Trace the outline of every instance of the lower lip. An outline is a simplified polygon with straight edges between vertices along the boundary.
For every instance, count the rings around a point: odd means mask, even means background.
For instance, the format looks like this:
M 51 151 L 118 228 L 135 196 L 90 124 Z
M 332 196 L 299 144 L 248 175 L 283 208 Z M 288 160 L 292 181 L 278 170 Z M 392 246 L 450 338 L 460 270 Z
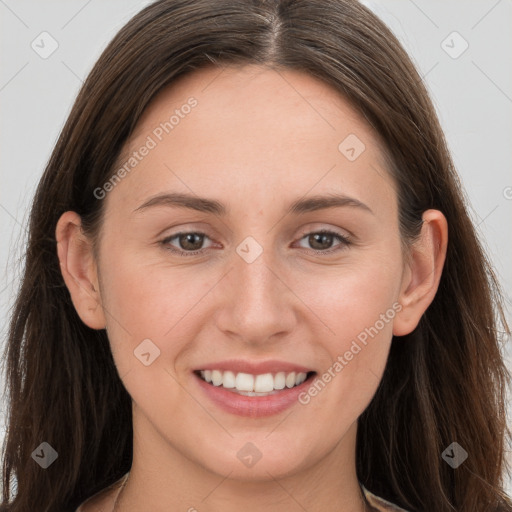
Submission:
M 193 373 L 194 377 L 205 394 L 218 406 L 225 411 L 232 414 L 249 417 L 265 417 L 280 413 L 298 402 L 298 396 L 309 386 L 314 374 L 310 376 L 301 384 L 292 388 L 286 388 L 272 395 L 251 397 L 242 395 L 219 386 L 215 386 L 201 379 L 197 374 Z

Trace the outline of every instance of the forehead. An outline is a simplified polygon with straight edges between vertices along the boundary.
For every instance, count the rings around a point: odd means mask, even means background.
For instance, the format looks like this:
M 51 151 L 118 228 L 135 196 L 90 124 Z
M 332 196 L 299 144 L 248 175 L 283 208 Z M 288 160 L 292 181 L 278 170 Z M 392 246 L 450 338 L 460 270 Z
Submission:
M 183 76 L 160 93 L 145 111 L 117 163 L 117 168 L 127 163 L 133 152 L 144 146 L 152 146 L 129 172 L 130 187 L 123 186 L 123 197 L 134 200 L 168 189 L 186 191 L 200 195 L 229 194 L 232 201 L 264 194 L 283 200 L 312 192 L 330 191 L 365 196 L 394 186 L 385 168 L 383 153 L 378 138 L 364 119 L 334 88 L 303 72 L 292 70 L 279 70 L 250 65 L 242 67 L 228 66 L 222 68 L 211 66 Z
M 304 72 L 288 69 L 276 69 L 253 65 L 244 66 L 207 67 L 185 75 L 159 93 L 146 110 L 138 123 L 137 132 L 147 132 L 157 124 L 171 119 L 173 113 L 180 114 L 190 99 L 194 98 L 198 104 L 193 110 L 196 129 L 204 128 L 212 139 L 218 134 L 239 128 L 253 135 L 259 134 L 251 140 L 252 145 L 262 143 L 270 147 L 302 140 L 315 141 L 327 137 L 327 143 L 339 137 L 346 128 L 375 146 L 378 138 L 361 116 L 333 87 Z M 174 120 L 173 132 L 189 114 Z M 243 134 L 233 131 L 233 140 L 240 143 Z M 277 141 L 274 136 L 275 132 L 282 135 Z M 266 127 L 266 133 L 258 129 Z

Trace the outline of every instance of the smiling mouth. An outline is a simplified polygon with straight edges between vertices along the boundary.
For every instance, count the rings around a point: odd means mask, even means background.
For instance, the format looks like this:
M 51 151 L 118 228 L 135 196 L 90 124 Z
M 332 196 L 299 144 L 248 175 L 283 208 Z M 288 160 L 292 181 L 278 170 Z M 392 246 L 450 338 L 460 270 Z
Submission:
M 278 394 L 287 389 L 291 389 L 300 385 L 314 376 L 317 373 L 313 371 L 307 372 L 284 372 L 257 374 L 257 375 L 247 373 L 239 372 L 216 370 L 197 370 L 194 373 L 205 382 L 213 386 L 219 387 L 240 395 L 252 397 L 265 396 Z

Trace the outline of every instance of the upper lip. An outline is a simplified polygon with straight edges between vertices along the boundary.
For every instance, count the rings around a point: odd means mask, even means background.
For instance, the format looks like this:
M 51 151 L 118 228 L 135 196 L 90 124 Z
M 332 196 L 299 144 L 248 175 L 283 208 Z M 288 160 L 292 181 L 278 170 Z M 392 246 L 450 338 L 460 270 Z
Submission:
M 196 371 L 205 370 L 210 370 L 231 371 L 235 373 L 246 373 L 256 375 L 268 373 L 274 373 L 283 372 L 288 373 L 295 372 L 300 373 L 302 372 L 307 373 L 313 370 L 304 366 L 284 361 L 274 360 L 258 361 L 260 362 L 245 360 L 233 359 L 231 360 L 226 360 L 213 363 L 209 363 L 196 369 Z

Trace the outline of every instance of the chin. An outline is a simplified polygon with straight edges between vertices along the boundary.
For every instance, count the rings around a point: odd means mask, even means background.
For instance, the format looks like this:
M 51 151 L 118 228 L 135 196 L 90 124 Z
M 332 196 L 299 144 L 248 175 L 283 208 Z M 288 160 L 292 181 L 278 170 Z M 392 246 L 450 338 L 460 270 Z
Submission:
M 291 475 L 302 470 L 305 462 L 305 449 L 297 446 L 284 445 L 278 437 L 273 441 L 268 440 L 268 431 L 259 435 L 238 436 L 235 440 L 231 438 L 229 447 L 225 446 L 214 452 L 210 452 L 210 457 L 205 458 L 204 451 L 201 458 L 203 467 L 214 473 L 220 474 L 225 478 L 228 474 L 230 479 L 250 482 L 266 481 Z

